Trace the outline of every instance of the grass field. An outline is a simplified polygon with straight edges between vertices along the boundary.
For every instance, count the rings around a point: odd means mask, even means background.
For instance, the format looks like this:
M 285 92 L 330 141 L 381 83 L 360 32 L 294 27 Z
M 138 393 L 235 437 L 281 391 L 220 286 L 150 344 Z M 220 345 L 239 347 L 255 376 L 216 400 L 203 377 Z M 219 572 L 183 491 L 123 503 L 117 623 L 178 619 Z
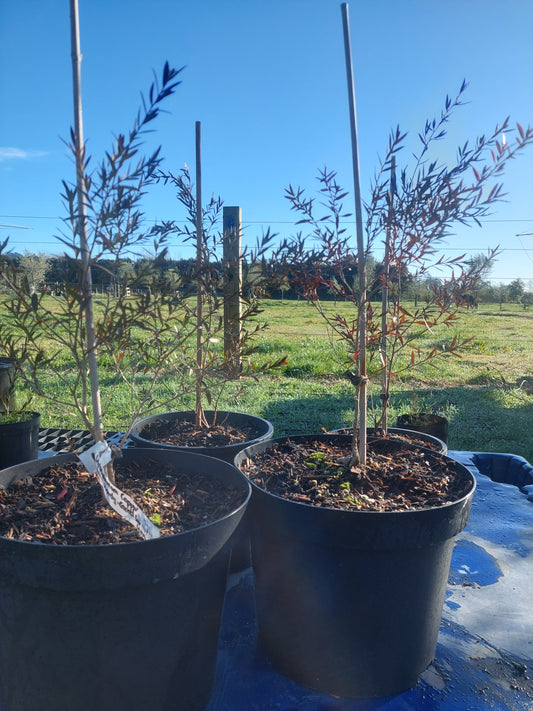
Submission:
M 464 313 L 453 330 L 442 328 L 425 336 L 424 347 L 442 346 L 456 334 L 462 339 L 474 338 L 462 351 L 460 359 L 448 357 L 437 359 L 393 382 L 389 424 L 394 424 L 397 415 L 417 408 L 437 412 L 446 416 L 450 422 L 449 447 L 453 449 L 515 453 L 533 462 L 533 313 L 516 304 L 490 304 Z M 350 423 L 353 389 L 342 374 L 346 366 L 340 346 L 330 338 L 324 323 L 312 306 L 304 302 L 284 301 L 265 301 L 262 317 L 269 327 L 258 338 L 257 361 L 287 356 L 287 365 L 277 372 L 244 383 L 236 407 L 228 396 L 221 402 L 222 406 L 262 416 L 273 422 L 276 435 L 311 432 L 340 427 Z M 127 394 L 117 389 L 107 400 L 106 428 L 122 430 L 126 425 Z M 42 412 L 42 426 L 79 427 L 79 422 L 65 412 L 55 412 L 50 403 L 37 400 L 32 405 Z M 176 404 L 175 409 L 191 407 L 190 397 Z M 340 310 L 349 306 L 330 304 L 328 308 Z M 55 386 L 52 377 L 49 384 L 52 393 Z
M 426 348 L 447 342 L 456 334 L 462 339 L 474 337 L 461 351 L 461 358 L 447 357 L 432 361 L 419 370 L 412 370 L 392 386 L 390 423 L 394 424 L 397 415 L 415 408 L 439 412 L 450 420 L 450 449 L 515 453 L 533 462 L 533 313 L 516 304 L 489 305 L 465 312 L 453 330 L 443 328 L 425 337 Z M 261 349 L 271 354 L 287 353 L 288 364 L 282 373 L 259 386 L 253 385 L 243 403 L 274 422 L 277 433 L 308 432 L 339 427 L 351 422 L 352 388 L 342 375 L 345 366 L 341 357 L 332 359 L 332 353 L 338 345 L 331 342 L 323 323 L 312 307 L 304 302 L 265 303 L 265 315 L 270 327 L 262 338 Z

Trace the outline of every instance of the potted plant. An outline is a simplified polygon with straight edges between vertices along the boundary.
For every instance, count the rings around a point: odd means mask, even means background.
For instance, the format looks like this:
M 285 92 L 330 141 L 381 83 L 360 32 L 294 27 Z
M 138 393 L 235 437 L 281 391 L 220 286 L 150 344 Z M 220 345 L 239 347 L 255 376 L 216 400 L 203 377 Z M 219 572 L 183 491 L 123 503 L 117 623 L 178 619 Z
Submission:
M 229 236 L 215 229 L 221 215 L 223 201 L 213 197 L 205 207 L 201 207 L 201 185 L 193 186 L 189 169 L 186 165 L 178 175 L 160 170 L 157 179 L 174 187 L 179 201 L 186 211 L 187 221 L 183 224 L 172 221 L 159 224 L 155 229 L 161 237 L 195 243 L 196 259 L 184 291 L 191 296 L 184 299 L 188 322 L 194 325 L 195 338 L 183 342 L 183 371 L 189 373 L 194 408 L 146 416 L 135 423 L 131 431 L 131 438 L 137 446 L 155 446 L 167 449 L 183 449 L 206 454 L 232 462 L 237 452 L 244 447 L 270 438 L 273 433 L 272 424 L 261 417 L 219 408 L 220 399 L 229 392 L 231 401 L 236 402 L 246 381 L 284 364 L 285 358 L 259 365 L 252 360 L 255 350 L 254 337 L 267 326 L 256 321 L 261 312 L 259 296 L 271 286 L 273 278 L 261 263 L 275 236 L 268 231 L 258 241 L 255 249 L 244 249 L 238 253 L 237 262 L 246 265 L 246 279 L 242 288 L 227 290 L 225 285 L 239 267 L 225 263 L 224 242 Z M 226 349 L 228 329 L 225 312 L 228 301 L 237 298 L 240 303 L 236 337 L 231 341 L 231 352 Z M 230 236 L 240 244 L 240 234 Z M 197 123 L 197 154 L 200 139 Z M 197 164 L 197 175 L 202 173 Z
M 25 461 L 37 459 L 38 453 L 40 413 L 27 409 L 28 403 L 23 407 L 17 409 L 15 395 L 15 363 L 9 358 L 3 356 L 0 360 L 0 469 Z
M 464 83 L 455 102 L 447 98 L 441 117 L 427 122 L 419 137 L 422 145 L 413 165 L 402 168 L 399 181 L 394 185 L 394 159 L 407 140 L 399 129 L 393 132 L 368 200 L 364 236 L 361 209 L 356 198 L 357 253 L 342 224 L 346 194 L 338 184 L 334 173 L 324 170 L 320 175 L 320 199 L 316 201 L 302 190 L 289 187 L 286 194 L 304 224 L 310 225 L 311 247 L 301 233 L 281 247 L 280 256 L 289 279 L 318 309 L 342 345 L 347 377 L 354 386 L 354 425 L 352 435 L 325 434 L 282 438 L 242 450 L 234 461 L 252 479 L 253 491 L 249 513 L 260 642 L 278 670 L 302 684 L 336 696 L 369 697 L 396 694 L 412 686 L 434 656 L 454 537 L 466 525 L 476 482 L 470 472 L 450 458 L 385 438 L 367 438 L 367 390 L 377 379 L 384 412 L 378 424 L 387 432 L 386 414 L 390 375 L 440 354 L 437 347 L 426 353 L 418 346 L 419 335 L 438 326 L 452 324 L 457 314 L 457 296 L 477 275 L 461 258 L 448 258 L 439 254 L 443 240 L 457 223 L 478 222 L 501 195 L 501 185 L 488 186 L 509 159 L 533 141 L 533 129 L 519 129 L 515 148 L 502 144 L 502 132 L 509 132 L 507 121 L 490 135 L 459 148 L 457 163 L 449 166 L 431 157 L 431 151 L 445 135 L 445 125 L 466 89 Z M 431 267 L 450 270 L 450 276 L 435 283 L 430 299 L 417 309 L 407 308 L 401 297 L 401 281 L 414 272 L 426 274 Z M 386 253 L 382 270 L 371 283 L 367 284 L 366 257 L 382 236 Z M 355 308 L 352 316 L 323 304 L 320 289 L 335 290 Z M 446 352 L 454 354 L 461 343 L 452 338 Z M 317 202 L 327 207 L 327 215 L 316 215 Z
M 203 709 L 208 701 L 213 681 L 219 627 L 230 555 L 229 540 L 245 511 L 251 486 L 233 465 L 199 455 L 135 449 L 114 450 L 103 441 L 103 412 L 99 377 L 105 373 L 109 390 L 118 377 L 131 385 L 133 413 L 156 400 L 154 384 L 162 374 L 180 378 L 179 366 L 172 363 L 181 338 L 189 337 L 176 291 L 159 282 L 153 260 L 144 275 L 152 287 L 130 298 L 123 288 L 96 301 L 91 290 L 91 273 L 106 255 L 117 265 L 122 255 L 145 245 L 149 236 L 141 233 L 140 199 L 161 160 L 158 150 L 146 158 L 140 154 L 142 138 L 177 85 L 178 71 L 165 64 L 161 82 L 154 82 L 128 135 L 120 135 L 96 171 L 90 173 L 82 135 L 77 20 L 77 3 L 71 0 L 75 102 L 75 122 L 71 146 L 77 170 L 77 185 L 63 184 L 72 234 L 60 238 L 71 250 L 72 274 L 58 300 L 32 299 L 14 265 L 4 262 L 0 273 L 12 294 L 2 332 L 23 344 L 36 390 L 76 410 L 96 441 L 90 452 L 57 456 L 5 469 L 0 475 L 2 520 L 0 579 L 0 706 L 7 711 L 24 711 L 52 704 L 57 711 L 107 709 Z M 52 394 L 45 390 L 40 375 L 46 368 L 55 370 L 64 387 Z
M 158 180 L 173 187 L 187 215 L 185 224 L 168 221 L 156 226 L 154 231 L 165 240 L 172 238 L 196 244 L 196 259 L 187 283 L 182 286 L 187 323 L 194 326 L 194 338 L 182 341 L 181 359 L 183 372 L 188 374 L 193 406 L 188 409 L 146 415 L 133 424 L 130 435 L 134 445 L 141 447 L 158 447 L 170 452 L 180 450 L 199 453 L 231 462 L 241 449 L 271 439 L 273 432 L 273 424 L 257 415 L 219 408 L 222 396 L 231 391 L 230 401 L 236 402 L 246 381 L 285 364 L 284 358 L 258 365 L 252 360 L 255 350 L 254 338 L 267 324 L 256 322 L 261 310 L 259 297 L 275 283 L 275 278 L 262 261 L 275 236 L 268 231 L 257 242 L 256 248 L 240 250 L 240 234 L 235 226 L 229 236 L 216 230 L 223 204 L 221 199 L 212 197 L 207 206 L 201 207 L 201 165 L 198 158 L 196 191 L 187 165 L 178 174 L 162 171 L 158 172 Z M 243 518 L 232 539 L 231 571 L 236 572 L 250 565 L 250 548 L 247 517 Z M 236 299 L 240 301 L 237 323 L 229 325 L 226 316 L 227 303 Z M 244 262 L 246 266 L 246 277 L 243 286 L 232 284 L 231 290 L 225 287 Z M 238 244 L 237 264 L 228 262 L 226 247 L 229 239 Z M 200 153 L 200 126 L 196 124 L 197 157 Z
M 0 470 L 21 462 L 37 459 L 38 455 L 40 413 L 28 410 L 20 411 L 0 412 Z
M 0 357 L 0 469 L 10 466 L 19 462 L 36 459 L 38 455 L 38 444 L 40 413 L 29 411 L 24 407 L 16 409 L 15 388 L 15 361 L 8 357 Z
M 396 422 L 397 427 L 425 434 L 436 437 L 442 441 L 447 445 L 448 441 L 449 422 L 447 418 L 437 413 L 420 411 L 403 413 L 398 416 Z

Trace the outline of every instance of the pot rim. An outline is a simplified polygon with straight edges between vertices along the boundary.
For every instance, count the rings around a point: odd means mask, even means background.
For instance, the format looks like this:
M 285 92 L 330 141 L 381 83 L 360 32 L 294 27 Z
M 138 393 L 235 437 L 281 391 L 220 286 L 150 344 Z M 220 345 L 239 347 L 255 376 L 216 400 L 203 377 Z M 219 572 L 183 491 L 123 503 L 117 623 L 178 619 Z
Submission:
M 420 430 L 409 429 L 397 426 L 389 426 L 387 429 L 388 433 L 408 436 L 416 434 L 418 438 L 427 440 L 434 445 L 438 445 L 444 450 L 440 453 L 447 453 L 448 447 L 445 442 L 435 435 L 419 431 Z M 347 434 L 351 435 L 350 426 L 328 431 L 327 434 Z M 372 434 L 377 428 L 371 426 L 367 428 L 367 439 L 370 437 L 375 438 L 376 434 Z M 382 431 L 383 431 L 382 427 L 377 429 Z
M 194 410 L 177 410 L 149 415 L 138 420 L 134 423 L 130 433 L 131 438 L 137 440 L 141 443 L 146 442 L 152 442 L 156 444 L 158 448 L 166 450 L 174 450 L 178 449 L 185 450 L 195 453 L 200 450 L 210 449 L 209 445 L 168 444 L 149 439 L 140 434 L 142 430 L 150 421 L 154 421 L 160 418 L 164 420 L 172 420 L 176 415 L 183 416 L 195 416 Z M 237 447 L 242 448 L 255 443 L 257 439 L 271 437 L 273 433 L 273 426 L 271 422 L 259 416 L 232 410 L 208 410 L 203 410 L 208 416 L 216 412 L 220 416 L 232 417 L 233 416 L 239 418 L 244 417 L 252 419 L 259 425 L 263 427 L 265 431 L 258 433 L 256 437 L 225 445 L 213 445 L 213 449 L 218 449 L 223 450 Z

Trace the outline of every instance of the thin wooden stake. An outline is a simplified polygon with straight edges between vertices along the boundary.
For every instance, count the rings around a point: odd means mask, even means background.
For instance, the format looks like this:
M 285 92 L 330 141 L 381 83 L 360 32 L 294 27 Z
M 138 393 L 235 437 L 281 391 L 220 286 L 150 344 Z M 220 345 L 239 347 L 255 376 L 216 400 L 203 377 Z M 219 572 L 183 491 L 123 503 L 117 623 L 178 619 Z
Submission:
M 348 10 L 348 3 L 342 3 L 341 8 L 343 23 L 346 66 L 349 102 L 352 151 L 356 227 L 358 258 L 359 298 L 358 319 L 358 372 L 359 382 L 356 395 L 357 401 L 355 410 L 358 414 L 358 423 L 354 423 L 354 431 L 358 427 L 358 458 L 361 463 L 366 464 L 366 456 L 367 384 L 366 335 L 366 316 L 367 286 L 365 250 L 363 232 L 359 164 L 356 109 L 352 62 Z
M 96 441 L 104 439 L 101 402 L 97 366 L 97 355 L 92 296 L 92 280 L 89 247 L 87 233 L 86 185 L 85 176 L 83 126 L 81 92 L 81 60 L 79 23 L 78 0 L 70 0 L 71 40 L 71 47 L 73 79 L 74 115 L 74 146 L 76 166 L 76 174 L 78 213 L 78 224 L 77 228 L 80 242 L 81 264 L 82 268 L 81 283 L 86 329 L 86 340 L 94 429 L 93 435 Z
M 196 405 L 195 414 L 197 427 L 205 426 L 205 418 L 202 403 L 203 379 L 203 294 L 202 274 L 204 258 L 202 205 L 201 145 L 201 122 L 197 121 L 195 125 L 196 155 L 196 241 L 197 252 L 196 254 L 197 284 L 196 327 L 197 334 L 196 355 Z
M 228 377 L 235 379 L 239 378 L 242 370 L 241 353 L 241 320 L 242 306 L 241 302 L 242 286 L 241 231 L 241 208 L 237 206 L 223 206 L 223 261 L 225 277 L 224 282 L 224 348 Z

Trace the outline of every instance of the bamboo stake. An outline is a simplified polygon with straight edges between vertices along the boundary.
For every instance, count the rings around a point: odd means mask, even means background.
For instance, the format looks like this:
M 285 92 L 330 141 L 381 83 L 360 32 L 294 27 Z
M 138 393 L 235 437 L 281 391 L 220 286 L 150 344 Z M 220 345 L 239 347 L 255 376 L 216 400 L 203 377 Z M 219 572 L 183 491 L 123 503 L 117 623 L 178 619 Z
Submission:
M 205 425 L 202 403 L 203 354 L 203 292 L 202 277 L 203 255 L 203 237 L 201 167 L 201 124 L 198 120 L 195 125 L 196 151 L 196 225 L 197 251 L 196 255 L 197 285 L 196 328 L 197 333 L 196 352 L 196 404 L 195 415 L 197 428 Z
M 383 414 L 382 412 L 381 426 L 386 434 L 388 426 L 388 410 L 390 391 L 389 373 L 387 366 L 387 320 L 389 293 L 390 257 L 390 250 L 393 210 L 393 204 L 395 188 L 396 156 L 393 155 L 391 159 L 391 173 L 389 193 L 389 206 L 385 245 L 384 260 L 384 278 L 382 292 L 381 338 L 380 347 L 380 352 L 383 364 L 382 375 L 382 390 L 381 394 Z
M 354 453 L 362 464 L 366 464 L 366 447 L 367 391 L 366 330 L 366 304 L 367 296 L 366 263 L 363 233 L 357 131 L 356 107 L 352 63 L 348 9 L 348 4 L 344 2 L 341 6 L 343 22 L 346 67 L 349 101 L 352 153 L 357 244 L 358 256 L 359 299 L 358 318 L 358 383 L 356 397 L 356 411 L 358 419 L 358 451 Z M 357 428 L 357 422 L 354 422 L 354 433 Z
M 81 286 L 86 329 L 86 339 L 94 430 L 93 434 L 95 441 L 104 439 L 101 402 L 97 368 L 97 355 L 92 296 L 92 280 L 87 230 L 86 184 L 85 178 L 83 126 L 81 94 L 81 60 L 79 23 L 78 0 L 70 0 L 71 40 L 71 49 L 73 76 L 74 119 L 74 146 L 76 166 L 76 176 L 78 211 L 78 222 L 77 229 L 80 242 L 81 264 L 82 269 L 81 280 Z

